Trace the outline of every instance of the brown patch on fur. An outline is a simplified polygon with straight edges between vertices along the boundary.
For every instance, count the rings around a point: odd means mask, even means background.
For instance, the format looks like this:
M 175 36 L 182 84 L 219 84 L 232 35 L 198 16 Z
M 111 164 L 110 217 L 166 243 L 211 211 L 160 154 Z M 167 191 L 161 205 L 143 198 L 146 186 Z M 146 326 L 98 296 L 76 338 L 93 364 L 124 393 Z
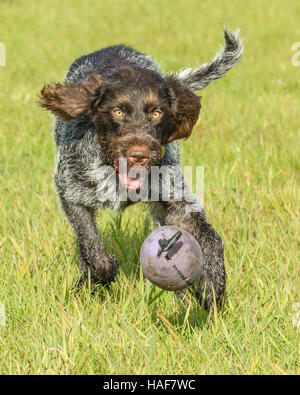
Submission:
M 149 89 L 143 96 L 144 100 L 144 103 L 145 107 L 152 108 L 150 107 L 155 107 L 158 105 L 159 99 L 157 95 L 157 94 L 154 93 L 152 89 Z
M 64 121 L 69 121 L 87 113 L 91 112 L 93 104 L 100 94 L 100 90 L 103 80 L 99 75 L 92 74 L 86 82 L 82 83 L 53 83 L 45 86 L 41 91 L 40 99 L 37 103 L 42 107 L 51 111 L 59 118 Z
M 170 142 L 177 139 L 188 138 L 191 134 L 194 126 L 198 118 L 201 106 L 200 101 L 201 98 L 192 93 L 192 92 L 180 84 L 174 76 L 169 76 L 167 80 L 171 86 L 175 97 L 174 104 L 174 110 L 175 130 L 169 138 L 167 142 Z
M 131 102 L 129 97 L 128 96 L 124 94 L 118 94 L 120 93 L 116 94 L 116 99 L 121 107 L 124 106 L 122 107 L 127 107 L 131 105 Z

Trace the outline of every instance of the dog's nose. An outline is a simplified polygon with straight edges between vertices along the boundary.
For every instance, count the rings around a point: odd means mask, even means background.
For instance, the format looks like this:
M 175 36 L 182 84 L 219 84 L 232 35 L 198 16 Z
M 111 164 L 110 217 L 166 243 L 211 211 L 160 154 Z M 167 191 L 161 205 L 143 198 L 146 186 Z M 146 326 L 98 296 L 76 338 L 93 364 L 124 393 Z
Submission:
M 127 151 L 127 158 L 129 162 L 133 165 L 145 166 L 147 162 L 148 162 L 150 157 L 150 153 L 148 149 L 141 147 L 133 147 Z
M 138 165 L 142 166 L 146 164 L 149 159 L 149 158 L 144 152 L 140 151 L 130 151 L 130 153 L 128 155 L 128 159 L 130 163 L 134 165 Z

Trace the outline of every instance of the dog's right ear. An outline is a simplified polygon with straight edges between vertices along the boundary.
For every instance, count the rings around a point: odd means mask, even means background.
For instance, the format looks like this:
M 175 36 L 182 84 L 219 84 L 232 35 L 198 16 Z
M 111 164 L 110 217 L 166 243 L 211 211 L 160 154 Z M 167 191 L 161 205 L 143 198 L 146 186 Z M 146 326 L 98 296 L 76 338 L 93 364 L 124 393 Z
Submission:
M 98 75 L 94 74 L 89 76 L 88 80 L 86 82 L 74 83 L 64 82 L 66 83 L 54 83 L 47 85 L 42 89 L 38 103 L 42 107 L 53 112 L 58 118 L 64 121 L 69 121 L 77 118 L 84 114 L 88 114 L 92 112 L 96 102 L 98 102 L 101 96 L 104 79 Z
M 198 118 L 201 106 L 200 101 L 201 98 L 197 96 L 191 91 L 182 85 L 177 79 L 175 75 L 169 75 L 166 79 L 169 84 L 170 88 L 170 92 L 172 100 L 172 104 L 174 119 L 174 127 L 171 135 L 167 136 L 167 143 L 171 142 L 178 139 L 184 139 L 188 138 L 191 134 L 194 126 Z

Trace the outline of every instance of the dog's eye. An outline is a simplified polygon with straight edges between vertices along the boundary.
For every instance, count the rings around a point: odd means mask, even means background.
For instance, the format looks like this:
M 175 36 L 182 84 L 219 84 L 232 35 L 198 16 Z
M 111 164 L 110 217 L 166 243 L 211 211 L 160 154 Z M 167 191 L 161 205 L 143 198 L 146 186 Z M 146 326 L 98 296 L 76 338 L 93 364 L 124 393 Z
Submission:
M 152 118 L 155 120 L 159 119 L 162 115 L 161 111 L 157 110 L 155 110 L 152 114 Z
M 124 116 L 124 112 L 119 108 L 117 108 L 113 110 L 113 112 L 114 116 L 118 118 L 122 118 Z

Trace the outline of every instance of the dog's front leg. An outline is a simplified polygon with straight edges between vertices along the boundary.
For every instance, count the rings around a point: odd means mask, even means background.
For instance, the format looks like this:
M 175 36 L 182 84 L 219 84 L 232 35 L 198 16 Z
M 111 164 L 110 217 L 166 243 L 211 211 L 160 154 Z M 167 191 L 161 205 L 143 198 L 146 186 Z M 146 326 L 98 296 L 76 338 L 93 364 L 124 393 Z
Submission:
M 179 201 L 169 200 L 171 201 L 158 203 L 159 209 L 156 203 L 156 208 L 162 216 L 163 208 L 165 213 L 165 223 L 171 225 L 175 225 L 186 230 L 192 234 L 199 243 L 203 252 L 204 260 L 202 267 L 202 274 L 197 287 L 196 296 L 200 303 L 204 302 L 205 309 L 209 310 L 214 307 L 214 299 L 219 306 L 222 302 L 225 288 L 225 276 L 223 242 L 221 238 L 211 225 L 207 221 L 205 213 L 201 206 L 195 201 L 193 205 L 184 201 Z
M 62 207 L 78 238 L 79 246 L 79 253 L 80 267 L 83 281 L 87 281 L 90 276 L 92 282 L 95 283 L 101 282 L 102 284 L 106 284 L 114 280 L 117 273 L 119 264 L 115 256 L 107 253 L 104 248 L 102 240 L 98 232 L 94 215 L 94 210 L 86 207 L 82 205 L 69 203 L 63 198 L 61 198 Z
M 222 302 L 225 288 L 225 277 L 224 258 L 223 243 L 221 238 L 211 225 L 207 221 L 204 210 L 193 211 L 196 207 L 185 202 L 180 202 L 170 201 L 167 206 L 166 215 L 166 223 L 172 225 L 176 225 L 186 230 L 192 234 L 199 243 L 202 249 L 204 260 L 202 267 L 202 275 L 198 284 L 196 296 L 201 303 L 204 297 L 204 305 L 205 309 L 210 310 L 214 305 L 214 299 L 219 306 Z

